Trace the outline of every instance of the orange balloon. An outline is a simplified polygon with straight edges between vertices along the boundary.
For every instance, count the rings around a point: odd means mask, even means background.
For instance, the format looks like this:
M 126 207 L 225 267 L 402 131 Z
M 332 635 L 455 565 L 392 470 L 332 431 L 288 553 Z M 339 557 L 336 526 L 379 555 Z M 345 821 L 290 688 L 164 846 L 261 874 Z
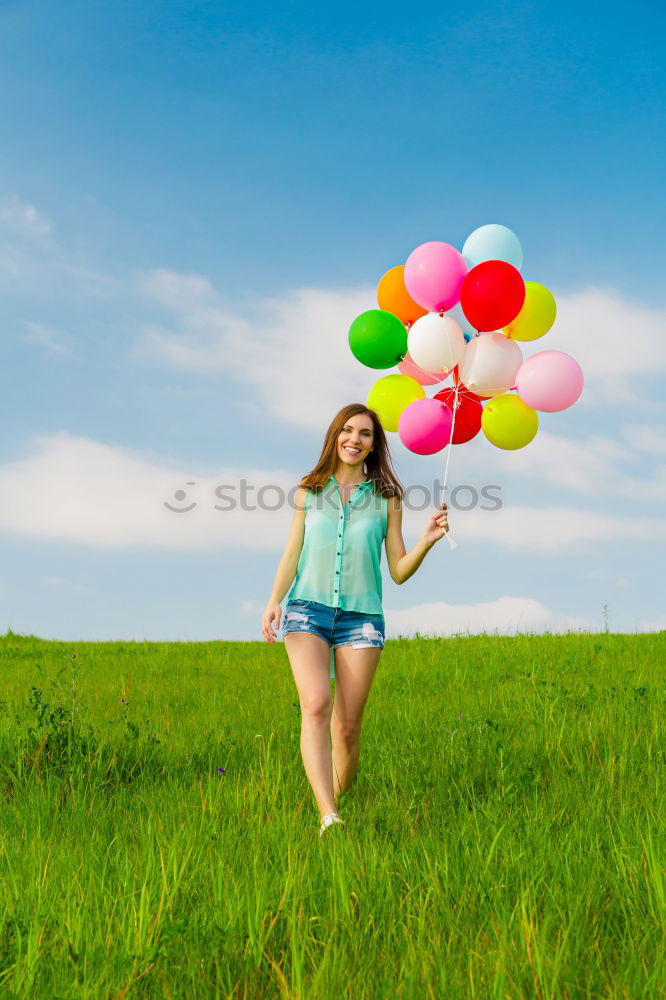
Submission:
M 411 324 L 421 317 L 426 315 L 428 311 L 417 304 L 408 293 L 404 283 L 404 264 L 392 268 L 384 274 L 379 283 L 377 290 L 377 299 L 380 309 L 390 312 L 406 324 Z

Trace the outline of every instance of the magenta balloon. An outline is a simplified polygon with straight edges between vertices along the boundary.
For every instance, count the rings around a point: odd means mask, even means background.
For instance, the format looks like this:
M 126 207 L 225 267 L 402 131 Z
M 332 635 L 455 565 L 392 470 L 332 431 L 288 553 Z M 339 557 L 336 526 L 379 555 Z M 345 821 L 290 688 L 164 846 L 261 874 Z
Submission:
M 523 362 L 518 370 L 515 380 L 518 395 L 529 407 L 544 412 L 556 412 L 566 409 L 575 403 L 582 393 L 584 378 L 581 367 L 574 358 L 563 352 L 551 350 L 537 353 Z
M 461 286 L 468 270 L 465 260 L 456 248 L 446 243 L 435 241 L 421 244 L 407 258 L 404 273 L 404 283 L 410 296 L 422 307 L 434 312 L 451 308 L 459 302 Z
M 417 400 L 406 407 L 399 418 L 398 433 L 403 444 L 413 453 L 421 455 L 430 455 L 443 449 L 449 442 L 451 435 L 452 413 L 448 406 L 439 400 L 431 398 Z

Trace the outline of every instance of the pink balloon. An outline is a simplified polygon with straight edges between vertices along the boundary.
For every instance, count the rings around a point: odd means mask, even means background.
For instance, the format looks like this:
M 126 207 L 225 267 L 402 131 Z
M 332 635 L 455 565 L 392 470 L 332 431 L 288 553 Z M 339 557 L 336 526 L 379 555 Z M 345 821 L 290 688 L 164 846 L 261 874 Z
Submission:
M 446 243 L 435 241 L 421 244 L 407 258 L 404 273 L 404 282 L 409 294 L 420 306 L 434 312 L 451 308 L 459 302 L 461 287 L 468 270 L 465 260 L 456 248 Z
M 544 412 L 556 412 L 570 407 L 581 396 L 584 380 L 582 369 L 574 358 L 563 352 L 551 350 L 537 353 L 523 362 L 518 371 L 515 379 L 518 396 L 531 408 Z
M 397 365 L 400 372 L 413 378 L 422 385 L 433 385 L 441 382 L 448 378 L 449 373 L 432 373 L 425 370 L 416 365 L 408 352 L 402 362 Z
M 452 414 L 448 406 L 439 400 L 432 398 L 424 398 L 416 401 L 406 407 L 399 418 L 398 433 L 403 444 L 413 453 L 421 455 L 430 455 L 443 449 L 449 442 L 451 434 Z

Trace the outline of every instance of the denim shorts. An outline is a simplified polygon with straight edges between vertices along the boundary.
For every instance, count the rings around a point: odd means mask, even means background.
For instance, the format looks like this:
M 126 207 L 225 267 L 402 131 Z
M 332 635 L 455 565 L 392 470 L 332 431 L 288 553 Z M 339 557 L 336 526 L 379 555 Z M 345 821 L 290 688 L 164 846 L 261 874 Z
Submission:
M 302 632 L 314 634 L 325 640 L 333 648 L 350 645 L 356 648 L 364 648 L 371 647 L 384 648 L 385 633 L 384 618 L 382 614 L 368 614 L 363 612 L 349 611 L 311 601 L 297 600 L 290 600 L 285 607 L 283 622 L 283 636 L 291 633 Z

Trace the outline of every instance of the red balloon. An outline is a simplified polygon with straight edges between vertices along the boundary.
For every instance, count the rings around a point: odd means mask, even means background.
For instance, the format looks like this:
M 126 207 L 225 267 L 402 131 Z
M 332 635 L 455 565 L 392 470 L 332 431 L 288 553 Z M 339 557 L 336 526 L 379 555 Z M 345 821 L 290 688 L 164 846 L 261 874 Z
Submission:
M 458 366 L 455 367 L 452 372 L 454 384 L 459 385 L 459 393 L 461 392 L 470 397 L 476 400 L 486 400 L 492 398 L 491 396 L 484 396 L 473 393 L 472 391 L 459 380 Z
M 481 421 L 483 409 L 479 400 L 468 393 L 458 390 L 458 407 L 455 412 L 455 422 L 453 430 L 452 444 L 464 443 L 474 438 L 481 428 Z M 434 397 L 447 405 L 453 414 L 456 389 L 452 388 L 441 390 Z
M 460 297 L 460 304 L 467 319 L 474 329 L 484 332 L 497 331 L 511 323 L 521 310 L 525 300 L 525 283 L 519 271 L 508 262 L 497 260 L 489 260 L 478 264 L 469 271 L 463 280 Z

